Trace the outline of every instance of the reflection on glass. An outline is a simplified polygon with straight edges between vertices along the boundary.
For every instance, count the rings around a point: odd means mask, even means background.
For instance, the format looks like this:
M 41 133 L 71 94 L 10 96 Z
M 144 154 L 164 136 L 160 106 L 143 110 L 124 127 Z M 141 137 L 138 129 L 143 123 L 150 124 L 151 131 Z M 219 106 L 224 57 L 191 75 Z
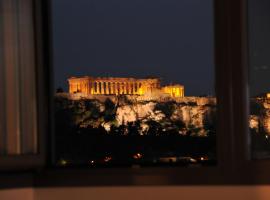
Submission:
M 215 150 L 216 120 L 216 101 L 214 87 L 212 1 L 199 1 L 195 0 L 177 1 L 170 0 L 158 1 L 143 0 L 133 1 L 122 0 L 112 1 L 63 1 L 54 1 L 53 8 L 55 52 L 55 147 L 55 161 L 58 166 L 82 165 L 91 167 L 102 166 L 142 164 L 149 165 L 166 164 L 184 166 L 190 165 L 215 164 L 216 156 Z
M 249 32 L 250 66 L 250 92 L 251 96 L 250 103 L 250 119 L 249 123 L 252 140 L 252 157 L 256 159 L 269 158 L 270 156 L 270 87 L 270 36 L 269 38 L 270 32 L 270 1 L 264 0 L 259 1 L 253 0 L 249 0 Z

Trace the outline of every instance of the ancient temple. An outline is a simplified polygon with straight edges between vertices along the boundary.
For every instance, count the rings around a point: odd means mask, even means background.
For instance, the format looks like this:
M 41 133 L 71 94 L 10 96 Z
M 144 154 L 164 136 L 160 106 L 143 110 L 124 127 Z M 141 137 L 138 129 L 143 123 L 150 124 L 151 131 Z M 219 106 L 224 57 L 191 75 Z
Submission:
M 152 92 L 156 90 L 159 90 L 165 93 L 169 94 L 174 97 L 184 97 L 184 87 L 181 85 L 174 85 L 166 86 L 161 88 L 160 82 L 160 78 L 154 78 L 138 79 L 134 78 L 112 77 L 94 77 L 86 76 L 84 77 L 72 77 L 68 79 L 69 85 L 69 93 L 81 93 L 93 95 L 144 95 L 145 93 Z
M 175 84 L 177 85 L 169 85 L 162 87 L 162 91 L 167 94 L 168 94 L 173 97 L 184 97 L 184 86 L 179 84 Z

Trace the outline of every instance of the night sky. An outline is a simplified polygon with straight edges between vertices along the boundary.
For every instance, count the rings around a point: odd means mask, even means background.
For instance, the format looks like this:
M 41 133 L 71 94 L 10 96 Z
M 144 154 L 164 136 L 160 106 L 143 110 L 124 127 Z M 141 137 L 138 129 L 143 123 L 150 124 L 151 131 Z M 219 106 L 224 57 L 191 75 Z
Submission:
M 71 76 L 105 76 L 136 77 L 141 78 L 149 76 L 156 76 L 162 78 L 163 83 L 179 83 L 184 85 L 186 95 L 193 95 L 214 94 L 214 70 L 213 41 L 213 9 L 212 0 L 53 0 L 53 16 L 55 88 L 62 87 L 67 91 L 67 78 Z
M 250 69 L 250 90 L 251 96 L 255 96 L 262 93 L 270 92 L 270 0 L 249 0 L 249 38 L 250 44 L 249 48 L 250 56 L 250 61 L 249 65 Z

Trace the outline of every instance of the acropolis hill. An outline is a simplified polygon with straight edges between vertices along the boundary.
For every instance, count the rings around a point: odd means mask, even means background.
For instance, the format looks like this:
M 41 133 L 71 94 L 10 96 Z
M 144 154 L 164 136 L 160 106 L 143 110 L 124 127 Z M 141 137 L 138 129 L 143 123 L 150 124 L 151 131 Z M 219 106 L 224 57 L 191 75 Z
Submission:
M 159 125 L 163 132 L 174 130 L 180 122 L 185 128 L 181 131 L 176 128 L 178 133 L 185 134 L 194 127 L 196 128 L 196 134 L 202 136 L 208 135 L 209 131 L 206 127 L 210 126 L 215 120 L 216 112 L 216 101 L 215 97 L 206 97 L 184 96 L 184 86 L 179 84 L 169 85 L 161 85 L 160 78 L 144 78 L 102 77 L 95 77 L 86 76 L 82 77 L 72 77 L 68 79 L 69 87 L 69 93 L 60 92 L 55 95 L 55 103 L 57 111 L 61 111 L 71 113 L 70 116 L 76 116 L 74 121 L 69 122 L 75 127 L 86 128 L 96 128 L 103 127 L 108 133 L 112 130 L 116 129 L 122 126 L 127 130 L 128 125 L 135 124 L 139 128 L 139 135 L 146 135 L 151 128 L 151 122 Z
M 184 86 L 179 84 L 165 86 L 161 87 L 160 80 L 159 78 L 152 78 L 138 79 L 134 78 L 112 77 L 95 77 L 86 76 L 82 77 L 72 77 L 68 79 L 69 87 L 69 94 L 80 93 L 86 95 L 143 95 L 159 91 L 161 93 L 170 95 L 172 97 L 184 97 Z

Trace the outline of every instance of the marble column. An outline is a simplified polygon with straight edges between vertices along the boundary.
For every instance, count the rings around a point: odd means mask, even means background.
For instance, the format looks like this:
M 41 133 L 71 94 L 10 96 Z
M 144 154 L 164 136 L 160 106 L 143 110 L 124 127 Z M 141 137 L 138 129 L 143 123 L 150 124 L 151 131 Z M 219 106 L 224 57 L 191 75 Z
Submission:
M 110 82 L 110 94 L 115 94 L 114 87 L 114 83 L 112 82 Z
M 116 82 L 116 90 L 117 94 L 120 94 L 120 83 L 118 82 Z
M 114 92 L 117 96 L 118 92 L 118 83 L 116 82 L 114 82 Z
M 100 92 L 99 87 L 99 83 L 100 82 L 96 81 L 96 94 L 99 94 L 99 90 Z
M 104 94 L 107 94 L 107 86 L 106 82 L 103 82 Z
M 130 84 L 130 94 L 133 94 L 133 86 L 131 81 Z
M 110 83 L 108 82 L 106 82 L 106 94 L 110 94 Z
M 138 83 L 136 81 L 134 84 L 134 91 L 136 95 L 138 92 Z
M 133 82 L 132 85 L 132 94 L 136 94 L 135 91 L 135 82 Z
M 130 83 L 131 82 L 127 82 L 127 94 L 131 94 Z
M 91 80 L 89 84 L 90 84 L 90 94 L 93 94 L 94 91 L 93 86 L 93 82 Z
M 124 82 L 123 85 L 123 94 L 126 94 L 126 82 Z
M 120 82 L 119 85 L 119 94 L 122 94 L 123 88 L 122 82 Z
M 101 82 L 99 82 L 100 86 L 100 94 L 103 94 L 103 83 Z
M 101 94 L 105 94 L 105 82 L 102 81 L 101 84 L 101 90 L 102 88 L 101 93 Z
M 124 92 L 125 90 L 125 94 L 128 94 L 128 83 L 126 81 L 124 85 L 125 89 Z

